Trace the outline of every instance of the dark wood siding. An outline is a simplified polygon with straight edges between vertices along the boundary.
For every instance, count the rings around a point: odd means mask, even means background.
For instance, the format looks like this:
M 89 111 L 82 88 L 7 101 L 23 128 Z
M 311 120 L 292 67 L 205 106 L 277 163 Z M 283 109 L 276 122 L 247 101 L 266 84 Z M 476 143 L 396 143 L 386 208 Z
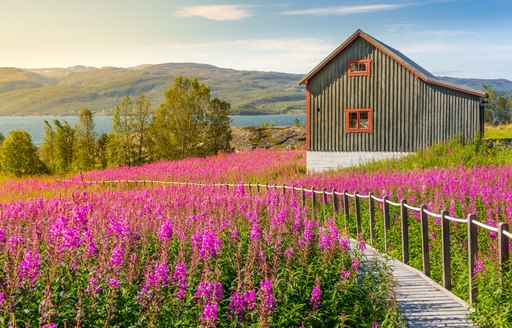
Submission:
M 447 140 L 454 136 L 463 135 L 473 138 L 480 129 L 480 118 L 479 113 L 480 97 L 424 82 L 399 63 L 363 39 L 359 37 L 307 82 L 310 93 L 310 127 L 309 150 L 314 151 L 415 151 L 431 143 Z M 345 110 L 352 108 L 373 108 L 373 130 L 372 134 L 363 132 L 345 133 Z M 371 76 L 347 77 L 347 60 L 371 59 Z

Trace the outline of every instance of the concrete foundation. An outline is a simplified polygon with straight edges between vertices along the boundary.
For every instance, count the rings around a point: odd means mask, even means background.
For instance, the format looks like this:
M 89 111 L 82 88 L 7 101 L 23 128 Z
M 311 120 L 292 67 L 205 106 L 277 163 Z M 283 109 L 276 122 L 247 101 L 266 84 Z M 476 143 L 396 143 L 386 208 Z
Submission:
M 341 168 L 355 166 L 371 161 L 390 158 L 399 158 L 411 154 L 404 152 L 330 152 L 308 151 L 307 154 L 307 167 L 308 171 L 316 172 Z

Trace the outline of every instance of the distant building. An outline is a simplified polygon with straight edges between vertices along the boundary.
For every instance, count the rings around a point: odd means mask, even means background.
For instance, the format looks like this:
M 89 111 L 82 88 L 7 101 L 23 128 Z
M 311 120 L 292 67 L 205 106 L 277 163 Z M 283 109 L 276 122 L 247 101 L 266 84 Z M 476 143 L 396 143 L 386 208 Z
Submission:
M 483 110 L 482 103 L 485 93 L 445 82 L 437 78 L 398 51 L 386 45 L 358 29 L 352 36 L 342 44 L 300 81 L 300 85 L 306 85 L 306 141 L 308 170 L 320 170 L 355 164 L 364 161 L 401 155 L 418 150 L 430 144 L 447 140 L 455 136 L 463 135 L 472 138 L 483 131 Z

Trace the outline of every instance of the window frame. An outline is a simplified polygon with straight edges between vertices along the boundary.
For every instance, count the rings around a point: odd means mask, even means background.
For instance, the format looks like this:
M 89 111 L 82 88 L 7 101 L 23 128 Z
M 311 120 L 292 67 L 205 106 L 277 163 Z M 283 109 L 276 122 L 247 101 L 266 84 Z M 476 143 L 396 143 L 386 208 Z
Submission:
M 369 59 L 363 59 L 359 60 L 351 60 L 347 61 L 347 71 L 348 77 L 357 76 L 370 76 L 371 74 L 371 60 Z M 355 63 L 356 64 L 358 64 L 362 63 L 366 64 L 366 71 L 357 71 L 353 72 L 351 69 L 351 65 Z
M 373 109 L 371 108 L 354 108 L 349 109 L 345 109 L 345 132 L 347 133 L 358 132 L 363 132 L 367 133 L 372 134 L 372 130 L 373 124 L 372 125 L 373 117 Z M 368 124 L 366 128 L 361 128 L 360 125 L 360 117 L 361 113 L 368 113 Z M 357 113 L 357 127 L 355 128 L 350 128 L 350 123 L 349 119 L 351 113 Z

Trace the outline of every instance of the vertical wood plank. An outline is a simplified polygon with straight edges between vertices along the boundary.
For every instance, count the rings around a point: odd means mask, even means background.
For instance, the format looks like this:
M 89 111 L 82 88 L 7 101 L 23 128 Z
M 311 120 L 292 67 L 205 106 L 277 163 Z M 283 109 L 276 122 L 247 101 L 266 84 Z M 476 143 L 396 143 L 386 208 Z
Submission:
M 401 201 L 401 223 L 402 245 L 402 259 L 403 263 L 408 264 L 409 264 L 409 233 L 408 214 L 408 210 L 405 206 L 407 200 L 403 199 Z
M 364 239 L 364 236 L 362 236 L 361 219 L 360 206 L 360 200 L 358 191 L 355 191 L 354 195 L 355 205 L 356 225 L 356 233 L 358 237 L 359 238 L 363 237 Z
M 389 226 L 390 228 L 390 217 L 389 208 L 388 197 L 384 195 L 383 200 L 383 206 L 384 226 L 384 242 L 385 250 L 386 254 L 388 250 L 388 235 L 387 237 Z
M 447 290 L 451 290 L 451 261 L 450 252 L 451 254 L 450 245 L 450 221 L 445 217 L 449 214 L 447 210 L 441 212 L 441 219 L 442 249 L 442 259 L 443 281 L 443 285 Z
M 425 210 L 427 206 L 423 204 L 421 207 L 421 221 L 422 251 L 423 273 L 428 277 L 430 277 L 430 258 L 429 245 L 428 222 L 428 216 Z
M 472 222 L 477 219 L 475 214 L 470 214 L 467 219 L 468 221 L 468 267 L 469 294 L 469 300 L 472 305 L 476 300 L 476 293 L 477 291 L 473 281 L 474 279 L 474 274 L 475 264 L 477 256 L 477 226 Z
M 506 272 L 510 269 L 509 268 L 508 262 L 509 260 L 509 238 L 503 232 L 503 231 L 508 230 L 509 225 L 506 223 L 499 223 L 498 228 L 498 237 L 499 257 L 500 269 Z
M 334 215 L 336 215 L 339 211 L 339 206 L 337 194 L 336 189 L 332 189 L 332 193 L 333 211 Z
M 369 196 L 369 215 L 370 235 L 370 243 L 373 245 L 375 238 L 375 200 L 373 199 L 373 195 L 370 191 Z

